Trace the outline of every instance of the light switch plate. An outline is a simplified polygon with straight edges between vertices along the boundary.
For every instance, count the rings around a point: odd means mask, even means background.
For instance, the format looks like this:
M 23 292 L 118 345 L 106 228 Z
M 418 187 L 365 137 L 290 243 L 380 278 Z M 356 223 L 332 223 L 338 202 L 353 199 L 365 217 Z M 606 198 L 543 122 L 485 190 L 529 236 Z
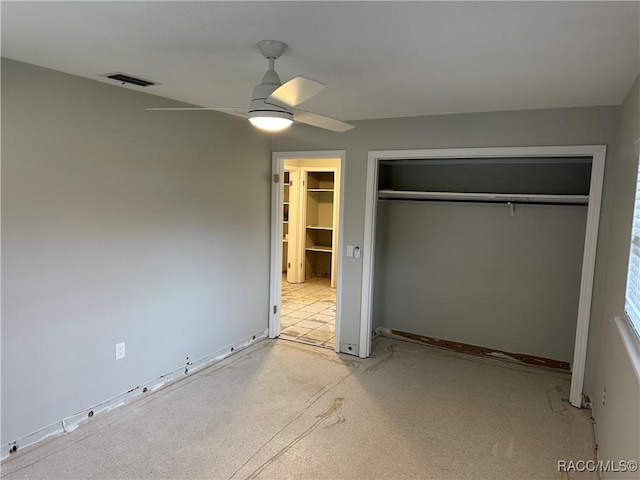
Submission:
M 354 251 L 354 247 L 349 245 L 346 248 L 346 256 L 349 257 L 353 257 Z
M 123 358 L 126 356 L 125 343 L 126 342 L 122 342 L 117 344 L 116 343 L 115 352 L 115 359 L 118 360 Z

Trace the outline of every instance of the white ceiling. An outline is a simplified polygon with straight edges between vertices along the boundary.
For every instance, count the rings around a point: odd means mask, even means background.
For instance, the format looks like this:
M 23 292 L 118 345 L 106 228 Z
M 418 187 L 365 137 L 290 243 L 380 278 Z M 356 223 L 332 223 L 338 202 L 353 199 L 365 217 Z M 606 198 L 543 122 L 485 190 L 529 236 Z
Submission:
M 620 104 L 640 70 L 640 2 L 191 2 L 1 2 L 2 56 L 97 80 L 117 84 L 98 75 L 122 70 L 163 84 L 148 88 L 128 87 L 201 106 L 247 106 L 253 86 L 259 82 L 268 65 L 254 44 L 262 39 L 278 39 L 291 46 L 275 66 L 283 81 L 300 74 L 328 84 L 326 90 L 300 107 L 345 120 L 451 113 L 615 104 Z

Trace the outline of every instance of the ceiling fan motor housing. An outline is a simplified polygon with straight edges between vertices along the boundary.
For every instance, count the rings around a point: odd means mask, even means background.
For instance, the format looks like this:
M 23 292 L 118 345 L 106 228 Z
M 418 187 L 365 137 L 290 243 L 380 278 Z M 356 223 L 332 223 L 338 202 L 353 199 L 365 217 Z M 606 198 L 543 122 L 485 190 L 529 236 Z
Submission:
M 293 114 L 286 106 L 272 99 L 267 102 L 267 99 L 281 84 L 266 84 L 262 83 L 254 87 L 252 99 L 249 109 L 250 116 L 260 113 L 260 116 L 272 116 L 282 118 L 288 118 L 293 120 Z
M 257 45 L 260 51 L 269 61 L 269 69 L 264 75 L 260 84 L 254 87 L 251 103 L 249 107 L 249 116 L 274 117 L 288 119 L 293 121 L 293 115 L 287 106 L 274 99 L 267 100 L 274 91 L 281 86 L 282 82 L 274 68 L 274 61 L 281 56 L 287 48 L 287 44 L 283 42 L 272 40 L 258 41 Z

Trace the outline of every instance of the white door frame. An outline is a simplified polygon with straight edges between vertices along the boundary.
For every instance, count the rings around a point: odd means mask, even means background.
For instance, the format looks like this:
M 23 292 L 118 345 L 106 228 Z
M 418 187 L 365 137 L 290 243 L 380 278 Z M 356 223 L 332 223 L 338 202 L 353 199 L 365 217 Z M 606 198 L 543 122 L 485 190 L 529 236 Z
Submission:
M 272 175 L 278 175 L 280 180 L 277 184 L 272 181 L 271 206 L 271 263 L 269 326 L 269 338 L 275 338 L 280 335 L 281 321 L 282 261 L 282 240 L 283 236 L 282 217 L 283 213 L 281 208 L 283 191 L 281 178 L 283 178 L 285 159 L 297 160 L 340 159 L 340 165 L 338 232 L 338 245 L 334 251 L 337 256 L 336 320 L 335 325 L 335 351 L 339 353 L 340 343 L 340 332 L 342 312 L 342 280 L 343 276 L 342 257 L 344 237 L 343 233 L 344 201 L 344 181 L 346 150 L 333 150 L 331 151 L 306 151 L 272 152 Z
M 371 347 L 372 303 L 375 257 L 374 253 L 378 181 L 378 168 L 380 160 L 435 159 L 471 159 L 494 158 L 539 157 L 592 157 L 592 165 L 580 291 L 570 395 L 570 403 L 576 407 L 581 408 L 592 296 L 597 242 L 606 153 L 606 145 L 584 145 L 578 146 L 510 147 L 467 148 L 410 150 L 370 151 L 368 155 L 363 253 L 363 268 L 361 304 L 360 357 L 365 358 L 369 356 Z

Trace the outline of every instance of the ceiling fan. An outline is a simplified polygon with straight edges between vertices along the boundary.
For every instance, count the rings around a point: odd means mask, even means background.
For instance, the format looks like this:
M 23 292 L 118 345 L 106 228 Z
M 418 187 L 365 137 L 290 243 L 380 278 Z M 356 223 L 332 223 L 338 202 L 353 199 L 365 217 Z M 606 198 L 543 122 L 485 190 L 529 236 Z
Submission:
M 269 69 L 265 74 L 260 84 L 254 87 L 252 98 L 249 108 L 227 108 L 207 107 L 185 108 L 150 108 L 146 110 L 214 110 L 241 116 L 247 118 L 256 127 L 273 132 L 281 131 L 289 127 L 294 121 L 337 132 L 344 132 L 354 128 L 353 125 L 322 115 L 293 108 L 316 95 L 325 88 L 325 84 L 299 75 L 283 84 L 274 69 L 275 60 L 281 56 L 287 48 L 287 44 L 277 40 L 264 40 L 257 43 L 259 51 L 269 60 Z

